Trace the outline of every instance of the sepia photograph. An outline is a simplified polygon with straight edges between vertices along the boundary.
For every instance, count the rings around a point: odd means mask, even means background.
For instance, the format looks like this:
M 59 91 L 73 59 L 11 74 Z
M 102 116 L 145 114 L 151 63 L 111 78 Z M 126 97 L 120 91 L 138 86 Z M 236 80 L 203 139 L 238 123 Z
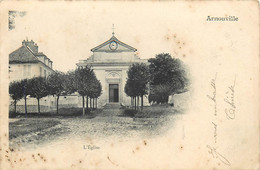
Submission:
M 137 49 L 124 43 L 116 38 L 114 24 L 111 31 L 111 37 L 103 43 L 91 49 L 92 54 L 84 60 L 79 60 L 75 65 L 76 69 L 64 71 L 55 70 L 53 61 L 42 52 L 38 52 L 40 48 L 36 42 L 27 39 L 22 41 L 21 46 L 9 54 L 9 76 L 10 80 L 9 91 L 10 98 L 9 113 L 9 134 L 10 146 L 17 147 L 36 147 L 40 144 L 76 137 L 84 138 L 93 136 L 106 137 L 110 136 L 136 138 L 146 136 L 159 135 L 166 131 L 169 123 L 180 118 L 184 111 L 190 95 L 189 90 L 190 82 L 188 76 L 188 71 L 185 65 L 181 60 L 163 52 L 155 55 L 155 57 L 148 59 L 141 59 L 137 54 Z M 66 65 L 62 67 L 66 70 Z
M 38 1 L 0 1 L 0 22 L 1 88 L 0 165 L 1 169 L 259 169 L 259 14 L 259 1 L 105 1 Z

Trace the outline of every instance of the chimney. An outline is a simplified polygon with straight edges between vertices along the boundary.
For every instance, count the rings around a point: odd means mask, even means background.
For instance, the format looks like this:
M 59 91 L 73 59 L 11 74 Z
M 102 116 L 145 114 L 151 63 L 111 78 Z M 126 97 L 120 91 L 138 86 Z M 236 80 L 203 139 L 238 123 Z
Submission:
M 24 46 L 25 46 L 26 41 L 24 39 L 22 42 L 23 47 Z
M 35 42 L 35 50 L 37 54 L 38 52 L 38 46 Z
M 27 41 L 23 40 L 22 45 L 28 47 L 29 47 L 30 51 L 31 49 L 33 53 L 38 53 L 38 47 L 36 43 L 35 44 L 33 40 L 30 41 L 26 40 Z

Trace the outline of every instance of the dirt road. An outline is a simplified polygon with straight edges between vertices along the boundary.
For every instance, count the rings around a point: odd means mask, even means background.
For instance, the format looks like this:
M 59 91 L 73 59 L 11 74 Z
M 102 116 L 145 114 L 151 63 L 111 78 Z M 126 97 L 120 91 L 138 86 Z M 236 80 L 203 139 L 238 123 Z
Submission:
M 172 123 L 182 115 L 174 114 L 158 118 L 136 118 L 124 117 L 120 115 L 122 110 L 118 109 L 105 109 L 102 113 L 91 119 L 85 117 L 57 118 L 28 118 L 26 123 L 27 125 L 34 121 L 41 119 L 42 122 L 50 120 L 53 121 L 59 121 L 59 124 L 55 125 L 55 126 L 38 131 L 19 136 L 10 140 L 10 146 L 15 147 L 19 146 L 22 147 L 37 147 L 58 141 L 66 142 L 68 140 L 80 140 L 87 137 L 92 138 L 90 137 L 101 138 L 129 138 L 134 139 L 132 138 L 150 137 L 161 134 L 171 127 Z M 23 123 L 22 125 L 18 128 L 23 128 Z M 10 135 L 12 132 L 10 130 Z

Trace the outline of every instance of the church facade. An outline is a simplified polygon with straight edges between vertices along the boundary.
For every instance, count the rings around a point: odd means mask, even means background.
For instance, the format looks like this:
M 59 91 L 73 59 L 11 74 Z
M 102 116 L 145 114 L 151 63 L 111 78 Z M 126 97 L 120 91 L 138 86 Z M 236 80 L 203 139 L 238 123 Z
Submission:
M 107 41 L 90 50 L 94 53 L 86 60 L 80 60 L 76 65 L 79 67 L 83 67 L 87 65 L 91 66 L 95 73 L 97 78 L 101 82 L 102 86 L 102 93 L 98 100 L 98 107 L 102 107 L 108 104 L 119 104 L 128 106 L 131 105 L 131 98 L 126 95 L 124 91 L 125 84 L 127 79 L 127 73 L 129 66 L 135 63 L 145 63 L 148 61 L 140 58 L 136 54 L 137 49 L 126 44 L 117 39 L 113 33 L 112 37 Z M 147 101 L 143 103 L 149 103 Z

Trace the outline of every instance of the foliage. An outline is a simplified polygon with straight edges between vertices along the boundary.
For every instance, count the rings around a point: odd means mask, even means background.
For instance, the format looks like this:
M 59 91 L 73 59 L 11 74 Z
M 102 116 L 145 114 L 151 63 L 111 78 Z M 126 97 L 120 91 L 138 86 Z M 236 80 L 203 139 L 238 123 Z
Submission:
M 64 84 L 63 82 L 64 88 L 64 93 L 67 94 L 71 94 L 77 91 L 77 87 L 76 84 L 77 82 L 75 78 L 76 78 L 75 73 L 75 71 L 68 71 L 65 75 L 64 80 Z
M 101 95 L 102 87 L 102 86 L 99 80 L 95 79 L 97 78 L 95 77 L 88 83 L 88 87 L 87 94 L 90 98 L 97 98 Z
M 128 76 L 127 81 L 125 87 L 125 92 L 128 96 L 136 98 L 137 97 L 141 96 L 141 106 L 143 106 L 143 96 L 147 94 L 148 94 L 148 85 L 147 87 L 149 80 L 149 72 L 148 67 L 146 64 L 142 63 L 138 63 L 130 66 L 128 72 Z M 136 104 L 135 107 L 136 109 Z
M 64 73 L 57 71 L 55 72 L 54 72 L 47 77 L 47 82 L 49 86 L 49 94 L 51 95 L 55 95 L 57 96 L 56 109 L 57 107 L 56 111 L 58 115 L 59 108 L 58 110 L 59 106 L 59 99 L 60 95 L 65 95 L 69 92 L 67 91 L 65 91 L 66 86 L 67 87 L 66 83 L 68 83 L 64 80 L 66 79 L 66 75 Z
M 38 113 L 40 113 L 40 99 L 48 95 L 49 93 L 49 86 L 47 82 L 46 78 L 42 77 L 35 77 L 33 78 L 28 80 L 28 86 L 29 88 L 28 93 L 30 96 L 31 97 L 36 98 L 38 102 Z
M 121 116 L 135 118 L 157 118 L 155 119 L 149 119 L 152 120 L 156 120 L 154 121 L 163 120 L 161 119 L 157 119 L 161 117 L 161 118 L 165 117 L 169 115 L 177 114 L 181 114 L 182 112 L 180 110 L 172 108 L 168 104 L 164 105 L 160 104 L 161 105 L 153 105 L 148 107 L 144 107 L 143 110 L 138 110 L 124 109 Z
M 151 84 L 154 85 L 163 84 L 167 83 L 172 84 L 177 81 L 180 81 L 180 86 L 177 88 L 181 88 L 186 82 L 185 82 L 187 78 L 185 74 L 186 73 L 185 70 L 184 65 L 181 61 L 181 60 L 174 58 L 172 58 L 170 54 L 165 54 L 164 53 L 156 55 L 156 58 L 152 58 L 148 60 L 150 62 L 149 69 L 151 76 Z
M 136 115 L 138 111 L 136 110 L 128 109 L 124 109 L 123 113 L 122 111 L 122 116 L 129 117 L 133 118 L 135 115 L 135 113 Z
M 158 54 L 155 58 L 152 58 L 148 60 L 150 63 L 149 67 L 150 77 L 150 87 L 149 102 L 166 103 L 168 102 L 168 97 L 171 95 L 178 93 L 182 91 L 188 87 L 189 83 L 185 66 L 180 59 L 172 58 L 171 54 L 165 53 L 167 54 L 163 53 L 162 54 Z
M 101 94 L 102 88 L 101 84 L 99 80 L 97 80 L 96 76 L 93 70 L 88 66 L 87 66 L 83 68 L 80 67 L 75 70 L 75 72 L 74 83 L 73 83 L 76 90 L 82 97 L 83 111 L 83 115 L 85 114 L 84 101 L 84 96 L 87 96 L 91 98 L 96 98 L 100 96 Z M 94 103 L 93 102 L 93 105 L 94 107 Z M 94 100 L 92 101 L 94 102 Z
M 49 93 L 49 86 L 46 80 L 46 78 L 42 77 L 35 77 L 33 78 L 28 80 L 28 86 L 30 89 L 28 92 L 29 96 L 34 98 L 39 99 L 48 95 Z
M 17 101 L 23 98 L 24 94 L 23 87 L 21 82 L 12 82 L 11 84 L 10 82 L 9 88 L 9 92 L 10 96 L 12 99 Z
M 150 93 L 148 97 L 149 103 L 156 101 L 159 105 L 160 102 L 161 104 L 166 103 L 168 102 L 168 98 L 171 93 L 172 87 L 170 85 L 166 84 L 160 84 L 158 85 L 154 85 L 150 87 Z
M 89 67 L 87 66 L 83 68 L 80 67 L 75 70 L 75 83 L 74 83 L 76 91 L 82 96 L 84 96 L 88 95 L 89 90 L 88 87 L 91 83 L 91 80 L 92 82 L 95 76 L 93 70 Z
M 25 111 L 27 114 L 26 101 L 27 94 L 31 97 L 36 98 L 38 102 L 38 113 L 40 113 L 40 99 L 48 95 L 57 95 L 57 114 L 58 112 L 58 106 L 59 96 L 63 95 L 67 95 L 76 92 L 83 97 L 83 109 L 84 107 L 84 97 L 87 96 L 93 99 L 93 107 L 94 105 L 94 98 L 97 99 L 101 94 L 102 86 L 99 80 L 97 80 L 96 76 L 93 70 L 88 66 L 82 68 L 78 68 L 74 71 L 70 71 L 66 73 L 64 73 L 57 71 L 48 76 L 47 78 L 43 77 L 35 77 L 31 79 L 25 79 L 21 81 L 11 83 L 9 92 L 11 96 L 15 103 L 23 97 L 24 97 L 25 101 Z
M 127 95 L 131 97 L 135 97 L 136 96 L 136 92 L 134 88 L 134 84 L 133 81 L 132 81 L 128 79 L 127 79 L 124 90 Z
M 99 80 L 97 80 L 96 76 L 93 70 L 88 66 L 84 68 L 80 68 L 76 69 L 75 74 L 75 81 L 77 92 L 82 96 L 88 96 L 92 98 L 96 98 L 100 96 L 101 94 L 102 88 L 101 84 Z
M 61 72 L 57 71 L 55 72 L 54 72 L 47 77 L 47 82 L 48 82 L 50 95 L 54 95 L 58 96 L 67 94 L 65 92 L 65 74 Z
M 136 64 L 132 64 L 134 65 L 130 66 L 128 73 L 128 81 L 131 86 L 129 87 L 133 89 L 132 94 L 133 92 L 134 96 L 140 96 L 144 95 L 148 93 L 147 90 L 148 90 L 147 86 L 149 79 L 149 72 L 148 67 L 146 64 L 142 63 L 138 63 Z
M 16 105 L 17 101 L 18 101 L 23 98 L 24 94 L 24 92 L 23 85 L 21 81 L 17 81 L 19 82 L 14 82 L 10 83 L 9 88 L 9 92 L 10 96 L 14 101 L 15 111 L 14 111 L 16 114 Z

